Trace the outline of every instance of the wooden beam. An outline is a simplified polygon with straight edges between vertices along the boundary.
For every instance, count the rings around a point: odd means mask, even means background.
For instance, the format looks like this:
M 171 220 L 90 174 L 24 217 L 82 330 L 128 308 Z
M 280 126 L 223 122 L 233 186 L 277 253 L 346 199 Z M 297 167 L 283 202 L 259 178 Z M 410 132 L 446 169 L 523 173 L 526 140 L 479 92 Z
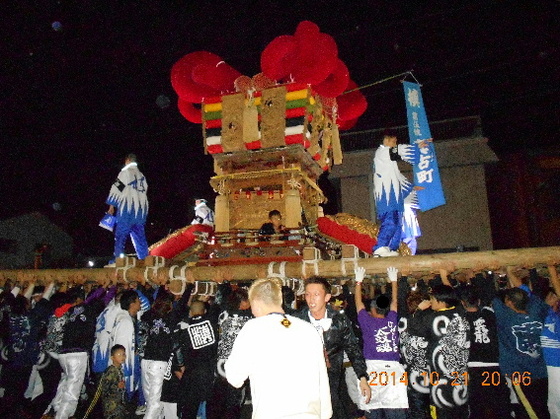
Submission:
M 464 252 L 384 258 L 349 259 L 341 260 L 324 260 L 297 262 L 286 262 L 283 266 L 278 262 L 271 264 L 252 264 L 220 266 L 201 266 L 203 261 L 199 262 L 199 266 L 169 265 L 161 267 L 132 266 L 128 268 L 78 269 L 0 270 L 0 286 L 9 279 L 21 282 L 34 281 L 38 283 L 47 283 L 51 281 L 81 283 L 92 281 L 103 283 L 109 280 L 113 282 L 125 282 L 136 281 L 144 283 L 146 279 L 156 284 L 165 284 L 171 279 L 184 279 L 188 282 L 201 281 L 211 281 L 224 279 L 246 281 L 267 276 L 269 271 L 277 275 L 283 273 L 288 278 L 304 278 L 316 275 L 334 279 L 353 276 L 355 262 L 359 266 L 366 268 L 366 275 L 385 275 L 387 267 L 396 266 L 402 274 L 417 277 L 439 274 L 440 270 L 445 270 L 451 275 L 458 272 L 496 270 L 509 266 L 515 266 L 527 268 L 553 266 L 560 265 L 560 245 L 555 247 L 531 248 L 474 252 Z

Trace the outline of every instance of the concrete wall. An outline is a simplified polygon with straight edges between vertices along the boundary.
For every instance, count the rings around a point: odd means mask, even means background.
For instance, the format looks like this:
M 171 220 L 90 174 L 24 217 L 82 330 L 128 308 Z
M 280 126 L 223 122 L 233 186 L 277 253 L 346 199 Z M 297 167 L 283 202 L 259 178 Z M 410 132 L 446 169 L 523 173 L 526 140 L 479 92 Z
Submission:
M 447 204 L 423 213 L 418 212 L 418 218 L 422 231 L 422 237 L 418 238 L 418 249 L 436 249 L 455 248 L 460 245 L 466 247 L 477 247 L 481 250 L 493 250 L 492 238 L 485 180 L 484 166 L 480 165 L 449 167 L 440 169 L 440 174 Z

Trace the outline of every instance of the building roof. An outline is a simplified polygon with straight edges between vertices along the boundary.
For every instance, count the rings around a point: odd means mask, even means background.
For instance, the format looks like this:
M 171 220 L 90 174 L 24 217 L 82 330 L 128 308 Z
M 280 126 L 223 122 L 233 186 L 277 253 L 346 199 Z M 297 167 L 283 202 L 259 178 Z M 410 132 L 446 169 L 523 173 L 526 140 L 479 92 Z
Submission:
M 448 119 L 429 123 L 431 133 L 435 142 L 439 142 L 447 140 L 465 138 L 478 138 L 483 137 L 481 126 L 481 121 L 479 116 L 469 116 L 467 117 Z M 408 133 L 408 124 L 400 126 L 359 131 L 342 133 L 340 134 L 342 147 L 343 151 L 346 152 L 376 148 L 387 131 L 393 133 L 403 142 L 409 138 Z
M 49 217 L 38 211 L 36 211 L 5 218 L 0 220 L 0 237 L 6 237 L 10 236 L 17 237 L 23 233 L 24 229 L 28 229 L 31 225 L 36 226 L 37 229 L 41 231 L 49 231 L 51 235 L 56 232 L 56 234 L 65 237 L 66 240 L 73 241 L 72 237 L 62 228 L 51 221 Z M 30 234 L 28 230 L 25 230 L 26 234 Z
M 499 161 L 498 157 L 488 145 L 488 139 L 483 136 L 480 127 L 480 120 L 478 116 L 444 120 L 430 123 L 431 133 L 433 137 L 439 168 L 485 164 Z M 402 140 L 408 139 L 408 126 L 398 126 L 400 127 L 377 129 L 341 134 L 341 141 L 344 152 L 343 164 L 331 168 L 330 176 L 334 178 L 360 176 L 371 172 L 375 152 L 385 132 L 389 130 Z M 412 170 L 408 164 L 400 164 L 401 171 L 406 172 Z

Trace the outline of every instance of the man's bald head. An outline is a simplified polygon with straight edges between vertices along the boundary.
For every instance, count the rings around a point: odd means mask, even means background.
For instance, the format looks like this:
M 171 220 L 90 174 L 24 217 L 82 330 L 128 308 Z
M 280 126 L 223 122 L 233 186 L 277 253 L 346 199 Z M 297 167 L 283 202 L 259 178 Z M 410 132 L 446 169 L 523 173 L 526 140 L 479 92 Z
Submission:
M 206 312 L 206 308 L 204 303 L 200 301 L 194 301 L 191 305 L 190 307 L 189 316 L 192 317 L 200 316 L 205 314 Z

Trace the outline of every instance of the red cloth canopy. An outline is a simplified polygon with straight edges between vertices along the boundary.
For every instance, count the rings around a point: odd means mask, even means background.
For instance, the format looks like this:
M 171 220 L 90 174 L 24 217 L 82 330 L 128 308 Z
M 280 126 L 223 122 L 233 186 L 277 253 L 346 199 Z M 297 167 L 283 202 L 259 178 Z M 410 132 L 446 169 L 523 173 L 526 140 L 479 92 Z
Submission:
M 323 233 L 335 239 L 345 243 L 354 245 L 364 252 L 370 254 L 374 251 L 371 249 L 377 244 L 377 240 L 366 234 L 360 233 L 346 226 L 339 224 L 327 217 L 320 217 L 317 221 L 318 229 Z

